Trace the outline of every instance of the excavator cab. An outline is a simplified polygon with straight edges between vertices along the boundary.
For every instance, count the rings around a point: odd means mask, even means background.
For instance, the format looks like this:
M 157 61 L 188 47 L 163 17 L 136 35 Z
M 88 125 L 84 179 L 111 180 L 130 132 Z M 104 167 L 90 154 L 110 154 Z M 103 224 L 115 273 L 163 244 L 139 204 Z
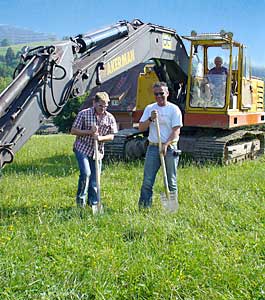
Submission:
M 191 42 L 187 90 L 186 105 L 184 123 L 187 126 L 217 128 L 228 129 L 241 126 L 264 123 L 264 108 L 263 97 L 264 85 L 263 81 L 256 78 L 251 77 L 251 70 L 249 61 L 247 60 L 246 49 L 244 45 L 233 40 L 233 33 L 222 31 L 216 34 L 197 34 L 194 30 L 190 36 L 182 37 Z

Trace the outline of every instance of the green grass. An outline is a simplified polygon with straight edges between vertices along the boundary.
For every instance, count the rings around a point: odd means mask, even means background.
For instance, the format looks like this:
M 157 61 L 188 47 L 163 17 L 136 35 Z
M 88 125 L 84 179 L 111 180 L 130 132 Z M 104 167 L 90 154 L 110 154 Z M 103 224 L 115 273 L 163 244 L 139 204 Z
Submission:
M 11 47 L 15 53 L 19 52 L 24 46 L 35 47 L 40 46 L 44 46 L 49 45 L 54 43 L 54 41 L 42 41 L 44 42 L 39 41 L 38 42 L 34 42 L 25 44 L 19 44 L 11 45 L 3 47 L 0 47 L 0 55 L 5 55 L 8 48 Z
M 138 212 L 137 205 L 143 170 L 143 162 L 106 164 L 102 176 L 102 198 L 105 208 L 104 214 L 94 217 L 88 208 L 81 213 L 75 207 L 75 197 L 78 175 L 75 159 L 71 150 L 74 137 L 66 135 L 54 135 L 52 136 L 34 136 L 17 155 L 14 163 L 3 170 L 0 182 L 1 187 L 0 194 L 1 205 L 0 216 L 0 299 L 183 299 L 187 300 L 198 299 L 265 299 L 264 269 L 265 259 L 264 225 L 265 215 L 265 157 L 238 165 L 225 167 L 210 165 L 200 167 L 185 164 L 179 168 L 179 196 L 180 208 L 177 214 L 168 214 L 162 210 L 158 194 L 162 189 L 162 178 L 160 173 L 155 186 L 154 207 L 146 213 Z

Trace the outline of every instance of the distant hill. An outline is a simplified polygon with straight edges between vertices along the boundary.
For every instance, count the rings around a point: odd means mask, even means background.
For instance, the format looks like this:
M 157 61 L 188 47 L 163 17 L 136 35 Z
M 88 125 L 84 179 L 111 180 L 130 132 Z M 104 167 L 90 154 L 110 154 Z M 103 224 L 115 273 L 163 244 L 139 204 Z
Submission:
M 255 76 L 262 78 L 265 80 L 265 67 L 252 67 L 252 75 Z
M 8 40 L 10 44 L 19 44 L 35 42 L 49 40 L 56 40 L 57 38 L 56 36 L 52 34 L 35 32 L 31 30 L 12 26 L 8 25 L 4 25 L 0 24 L 0 41 L 4 39 Z

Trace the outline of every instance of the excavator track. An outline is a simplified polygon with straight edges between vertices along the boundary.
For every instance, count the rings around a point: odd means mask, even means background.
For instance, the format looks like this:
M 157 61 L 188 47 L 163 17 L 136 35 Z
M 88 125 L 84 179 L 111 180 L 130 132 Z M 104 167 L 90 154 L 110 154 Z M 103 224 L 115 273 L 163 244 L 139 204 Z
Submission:
M 254 159 L 258 156 L 265 153 L 265 131 L 254 131 L 244 130 L 230 131 L 218 130 L 214 132 L 204 129 L 206 130 L 195 132 L 182 132 L 179 143 L 179 147 L 182 152 L 189 155 L 196 161 L 201 163 L 208 161 L 213 163 L 226 164 L 226 165 L 250 159 Z M 114 140 L 105 144 L 105 155 L 106 159 L 121 160 L 133 160 L 143 158 L 148 144 L 146 136 L 145 136 L 135 128 L 123 129 L 116 134 Z
M 226 131 L 217 131 L 213 136 L 207 135 L 207 131 L 192 136 L 186 135 L 182 135 L 180 139 L 180 149 L 185 153 L 189 153 L 195 161 L 201 162 L 208 161 L 225 164 L 230 164 L 249 159 L 254 159 L 258 156 L 265 153 L 265 132 L 261 131 L 255 131 L 239 130 L 234 132 Z
M 106 160 L 132 160 L 141 158 L 145 156 L 147 145 L 147 138 L 138 130 L 134 128 L 125 129 L 121 130 L 115 135 L 114 140 L 110 142 L 106 142 L 104 147 L 105 155 Z

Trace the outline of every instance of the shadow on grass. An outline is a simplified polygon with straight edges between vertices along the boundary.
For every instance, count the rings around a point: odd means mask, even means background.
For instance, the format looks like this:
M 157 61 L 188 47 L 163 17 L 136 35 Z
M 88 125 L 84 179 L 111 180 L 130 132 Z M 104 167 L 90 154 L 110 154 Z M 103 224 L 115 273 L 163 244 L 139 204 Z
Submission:
M 178 167 L 183 168 L 192 166 L 195 167 L 201 168 L 207 166 L 222 166 L 221 162 L 220 162 L 213 160 L 207 160 L 201 161 L 195 160 L 192 156 L 188 154 L 183 152 L 179 157 L 179 162 Z M 129 160 L 114 158 L 105 158 L 103 162 L 106 167 L 109 166 L 116 165 L 121 163 L 129 166 L 136 167 L 144 167 L 144 164 L 145 158 L 141 158 L 137 159 Z
M 70 155 L 57 155 L 40 159 L 33 159 L 26 163 L 15 162 L 9 165 L 6 165 L 4 169 L 1 170 L 0 175 L 10 175 L 14 174 L 23 175 L 33 174 L 40 175 L 47 175 L 57 177 L 66 177 L 74 173 L 79 171 L 76 159 L 74 154 Z M 105 160 L 104 158 L 103 162 L 102 171 L 106 168 L 119 165 L 119 164 L 137 167 L 139 166 L 143 166 L 143 160 L 126 161 L 124 160 Z
M 29 162 L 25 163 L 18 163 L 14 162 L 12 165 L 7 165 L 2 171 L 2 175 L 9 175 L 14 173 L 17 174 L 34 174 L 39 175 L 46 174 L 50 176 L 59 177 L 69 176 L 78 170 L 77 164 L 74 155 L 57 155 L 41 159 L 33 159 Z
M 66 177 L 76 172 L 78 172 L 78 168 L 75 156 L 73 154 L 69 155 L 57 155 L 49 157 L 38 159 L 33 159 L 25 163 L 15 162 L 10 165 L 6 165 L 6 167 L 0 171 L 0 175 L 10 175 L 14 174 L 23 175 L 23 174 L 27 175 L 31 174 L 36 175 L 47 175 L 55 177 Z M 120 165 L 127 165 L 129 168 L 134 167 L 139 167 L 143 169 L 144 159 L 138 159 L 130 161 L 123 160 L 109 159 L 103 159 L 103 166 L 102 170 L 111 167 Z M 181 155 L 179 163 L 179 167 L 183 168 L 190 166 L 202 167 L 208 164 L 213 165 L 214 164 L 209 162 L 203 164 L 196 162 L 189 157 Z
M 57 222 L 61 223 L 66 222 L 72 219 L 86 219 L 91 217 L 92 213 L 88 210 L 81 210 L 74 207 L 52 208 L 47 208 L 35 206 L 31 207 L 26 207 L 20 206 L 22 207 L 5 207 L 0 209 L 0 226 L 4 226 L 8 225 L 13 222 L 14 218 L 24 217 L 28 217 L 39 216 L 41 220 L 44 214 L 47 216 L 51 216 L 56 218 Z
M 144 230 L 140 231 L 142 230 L 133 229 L 135 228 L 131 228 L 127 230 L 123 233 L 122 237 L 124 242 L 134 242 L 138 240 L 142 240 L 144 236 Z
M 57 214 L 61 216 L 65 216 L 69 215 L 69 213 L 75 209 L 74 207 L 60 208 L 59 209 L 55 208 L 45 208 L 40 206 L 36 206 L 28 207 L 21 206 L 19 207 L 2 207 L 0 210 L 0 219 L 23 216 L 32 215 L 36 214 L 40 212 L 56 212 Z
M 30 207 L 1 207 L 0 210 L 0 219 L 8 218 L 18 216 L 23 216 L 31 214 L 32 212 L 36 210 L 36 208 Z
M 178 167 L 181 168 L 191 167 L 202 168 L 210 166 L 221 167 L 223 166 L 221 161 L 219 160 L 221 159 L 211 160 L 199 160 L 201 161 L 194 159 L 191 155 L 184 153 L 182 153 L 180 157 Z
M 32 206 L 4 207 L 0 208 L 0 226 L 9 225 L 8 221 L 12 219 L 27 216 L 40 215 L 41 217 L 44 212 L 46 216 L 51 215 L 57 219 L 60 223 L 69 221 L 69 220 L 77 218 L 83 219 L 87 219 L 93 217 L 92 211 L 90 207 L 82 208 L 77 208 L 75 205 L 73 206 L 57 208 L 49 207 L 49 208 L 41 206 Z M 112 215 L 115 211 L 111 208 L 107 206 L 104 206 L 104 211 L 101 215 Z

